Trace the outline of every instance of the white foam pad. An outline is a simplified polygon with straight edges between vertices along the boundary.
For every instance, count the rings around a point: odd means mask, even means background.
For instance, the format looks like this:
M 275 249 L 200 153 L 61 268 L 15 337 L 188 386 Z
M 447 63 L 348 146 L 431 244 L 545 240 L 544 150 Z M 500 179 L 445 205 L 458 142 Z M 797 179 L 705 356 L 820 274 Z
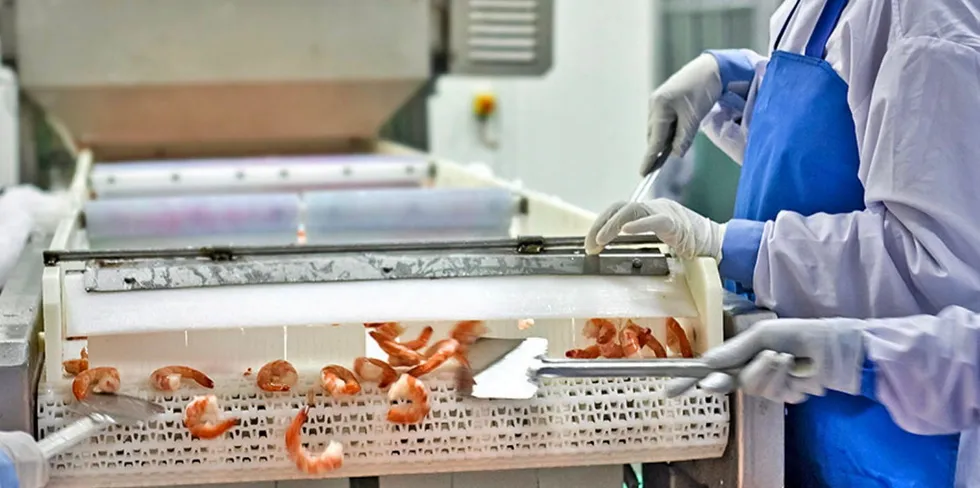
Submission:
M 635 277 L 558 277 L 552 276 L 479 278 L 240 286 L 106 293 L 87 293 L 81 273 L 69 273 L 65 278 L 68 337 L 168 331 L 394 321 L 505 320 L 526 318 L 653 317 L 697 317 L 698 313 L 683 276 L 675 274 L 667 278 Z

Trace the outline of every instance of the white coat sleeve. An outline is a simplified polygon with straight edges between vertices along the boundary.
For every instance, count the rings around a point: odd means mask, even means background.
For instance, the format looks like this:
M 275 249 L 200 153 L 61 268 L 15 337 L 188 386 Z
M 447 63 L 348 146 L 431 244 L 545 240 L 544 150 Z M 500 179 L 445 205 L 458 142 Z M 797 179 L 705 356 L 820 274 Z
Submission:
M 949 307 L 936 316 L 919 316 L 868 321 L 863 333 L 867 361 L 862 381 L 862 391 L 886 407 L 896 424 L 910 432 L 923 435 L 951 434 L 980 427 L 980 316 L 961 307 Z
M 952 304 L 980 311 L 980 95 L 980 53 L 973 47 L 933 38 L 916 37 L 896 41 L 885 56 L 872 94 L 867 132 L 860 157 L 859 176 L 864 183 L 866 210 L 847 214 L 802 216 L 791 212 L 781 212 L 773 222 L 761 223 L 733 220 L 727 226 L 721 266 L 723 276 L 753 287 L 758 303 L 786 317 L 895 317 L 937 312 Z

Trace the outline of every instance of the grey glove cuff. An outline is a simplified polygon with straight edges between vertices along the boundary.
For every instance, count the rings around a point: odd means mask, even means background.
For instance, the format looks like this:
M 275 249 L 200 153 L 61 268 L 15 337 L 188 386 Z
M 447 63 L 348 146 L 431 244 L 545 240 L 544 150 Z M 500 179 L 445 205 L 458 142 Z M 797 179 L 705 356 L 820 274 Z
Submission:
M 820 376 L 826 383 L 825 388 L 857 396 L 861 391 L 862 368 L 865 356 L 863 336 L 859 320 L 834 320 L 835 333 L 825 335 L 827 343 L 823 345 L 825 353 L 825 361 Z

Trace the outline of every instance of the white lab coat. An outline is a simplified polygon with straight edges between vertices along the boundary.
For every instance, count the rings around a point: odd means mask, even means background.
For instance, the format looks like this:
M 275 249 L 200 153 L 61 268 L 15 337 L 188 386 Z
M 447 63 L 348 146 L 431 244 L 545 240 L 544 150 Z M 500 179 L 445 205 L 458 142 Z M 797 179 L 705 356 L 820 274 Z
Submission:
M 875 377 L 874 391 L 878 401 L 885 406 L 897 425 L 910 432 L 923 435 L 938 435 L 962 432 L 957 467 L 957 487 L 980 487 L 980 315 L 959 307 L 949 307 L 937 316 L 920 316 L 872 320 L 863 324 L 866 355 L 874 363 Z
M 866 210 L 847 214 L 803 216 L 784 211 L 765 226 L 751 284 L 758 303 L 785 317 L 834 317 L 875 318 L 935 314 L 953 304 L 980 311 L 980 142 L 980 2 L 968 0 L 851 0 L 828 42 L 826 59 L 849 86 L 848 101 L 853 115 L 860 157 L 859 177 L 865 188 Z M 757 69 L 742 113 L 719 104 L 701 126 L 704 133 L 740 162 L 746 133 L 751 130 L 751 111 L 759 84 L 764 82 L 766 59 L 756 54 L 746 55 Z M 826 0 L 802 0 L 785 33 L 779 49 L 802 53 Z M 980 436 L 973 430 L 961 436 L 960 469 L 980 463 Z M 787 0 L 773 15 L 770 39 L 776 38 L 796 0 Z M 958 486 L 980 486 L 980 468 L 958 473 Z M 936 338 L 955 333 L 941 330 L 946 321 L 934 322 Z M 910 396 L 926 397 L 926 391 L 910 390 Z

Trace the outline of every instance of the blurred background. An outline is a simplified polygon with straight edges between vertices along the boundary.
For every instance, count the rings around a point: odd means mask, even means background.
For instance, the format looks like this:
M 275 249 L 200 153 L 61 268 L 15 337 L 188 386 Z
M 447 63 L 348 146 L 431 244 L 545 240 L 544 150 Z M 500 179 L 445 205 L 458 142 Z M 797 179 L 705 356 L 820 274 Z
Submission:
M 653 88 L 706 48 L 745 47 L 765 51 L 769 17 L 779 0 L 568 0 L 555 3 L 553 59 L 550 71 L 539 77 L 483 77 L 448 74 L 429 81 L 399 108 L 381 130 L 382 137 L 461 163 L 485 163 L 499 176 L 558 197 L 592 211 L 599 211 L 612 201 L 627 197 L 637 182 L 640 160 L 644 152 L 648 95 Z M 0 115 L 0 167 L 18 166 L 19 180 L 47 188 L 68 184 L 74 159 L 65 150 L 49 117 L 16 84 L 16 41 L 13 26 L 15 2 L 6 0 L 0 3 L 0 39 L 7 68 L 0 79 L 3 100 Z M 669 195 L 714 220 L 730 218 L 739 167 L 700 135 L 684 162 L 672 160 L 663 173 L 669 180 Z M 484 120 L 474 115 L 474 104 L 480 96 L 491 97 L 495 111 Z

